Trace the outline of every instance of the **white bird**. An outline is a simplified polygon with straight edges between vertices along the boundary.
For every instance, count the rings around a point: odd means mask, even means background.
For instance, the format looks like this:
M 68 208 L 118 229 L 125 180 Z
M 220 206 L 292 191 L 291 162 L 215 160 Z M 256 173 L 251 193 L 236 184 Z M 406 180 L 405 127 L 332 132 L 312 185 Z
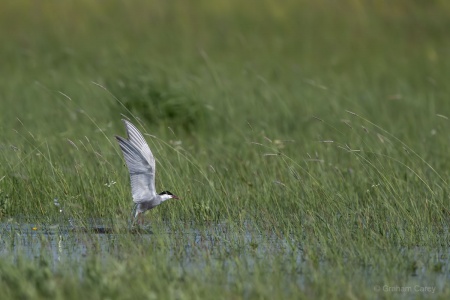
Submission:
M 164 191 L 158 194 L 156 193 L 155 184 L 155 159 L 149 147 L 140 131 L 130 122 L 123 119 L 127 131 L 128 139 L 125 139 L 119 136 L 116 137 L 121 149 L 130 174 L 131 187 L 133 200 L 135 204 L 134 211 L 134 218 L 139 220 L 139 216 L 144 213 L 144 212 L 157 206 L 163 202 L 170 199 L 180 199 L 170 192 Z

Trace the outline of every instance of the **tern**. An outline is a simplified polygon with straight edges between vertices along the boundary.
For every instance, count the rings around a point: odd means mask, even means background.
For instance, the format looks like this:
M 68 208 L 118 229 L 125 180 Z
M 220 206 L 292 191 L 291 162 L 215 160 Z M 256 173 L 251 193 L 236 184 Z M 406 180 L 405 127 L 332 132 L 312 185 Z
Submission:
M 165 201 L 171 199 L 179 199 L 177 196 L 168 191 L 164 191 L 158 194 L 156 193 L 155 184 L 155 159 L 149 147 L 140 131 L 130 122 L 124 119 L 122 120 L 126 128 L 128 139 L 117 136 L 116 137 L 122 151 L 130 176 L 131 189 L 133 200 L 135 204 L 133 212 L 134 216 L 134 219 L 139 221 L 140 217 L 144 212 L 153 208 Z

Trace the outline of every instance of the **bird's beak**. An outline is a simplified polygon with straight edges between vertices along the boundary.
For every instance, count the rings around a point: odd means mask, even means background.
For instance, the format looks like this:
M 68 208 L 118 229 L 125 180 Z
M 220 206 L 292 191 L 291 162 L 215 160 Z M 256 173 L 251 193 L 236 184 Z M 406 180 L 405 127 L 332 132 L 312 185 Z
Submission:
M 180 198 L 178 196 L 174 195 L 171 197 L 174 199 L 180 200 Z

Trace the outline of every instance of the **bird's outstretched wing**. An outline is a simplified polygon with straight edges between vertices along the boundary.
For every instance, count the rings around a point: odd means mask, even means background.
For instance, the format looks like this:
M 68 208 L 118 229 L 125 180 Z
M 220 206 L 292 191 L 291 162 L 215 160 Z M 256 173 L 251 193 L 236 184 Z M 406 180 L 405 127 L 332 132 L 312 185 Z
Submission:
M 155 160 L 151 151 L 143 136 L 135 126 L 127 120 L 123 120 L 127 129 L 128 140 L 118 136 L 116 137 L 124 156 L 127 166 L 129 170 L 133 200 L 134 202 L 139 203 L 151 200 L 156 195 L 155 186 Z

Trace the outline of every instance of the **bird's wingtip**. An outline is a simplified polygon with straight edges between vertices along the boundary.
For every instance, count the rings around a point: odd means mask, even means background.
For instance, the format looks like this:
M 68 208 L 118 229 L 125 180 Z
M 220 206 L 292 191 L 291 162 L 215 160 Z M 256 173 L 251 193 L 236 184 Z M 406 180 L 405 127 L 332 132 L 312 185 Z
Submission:
M 115 136 L 116 140 L 120 143 L 119 144 L 124 141 L 124 138 L 120 136 L 116 135 Z

